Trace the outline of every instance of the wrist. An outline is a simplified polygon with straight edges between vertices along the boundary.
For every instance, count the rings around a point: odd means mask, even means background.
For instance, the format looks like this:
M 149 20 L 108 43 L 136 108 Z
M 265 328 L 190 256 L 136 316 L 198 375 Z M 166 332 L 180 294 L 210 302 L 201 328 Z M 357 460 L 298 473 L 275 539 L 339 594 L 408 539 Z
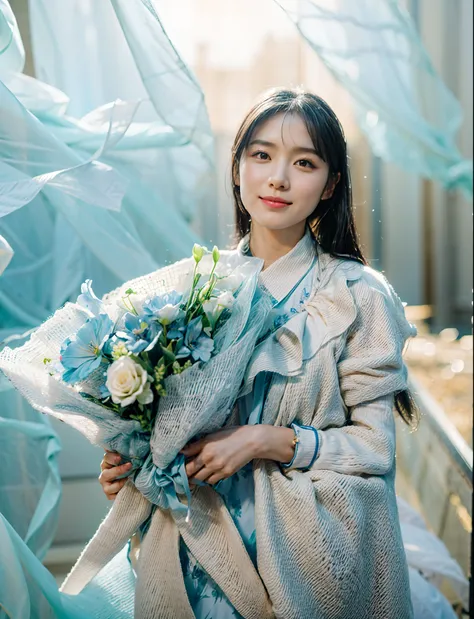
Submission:
M 295 434 L 292 428 L 281 427 L 263 424 L 254 425 L 253 444 L 254 458 L 268 459 L 280 462 L 288 462 L 293 458 L 294 452 L 293 442 Z

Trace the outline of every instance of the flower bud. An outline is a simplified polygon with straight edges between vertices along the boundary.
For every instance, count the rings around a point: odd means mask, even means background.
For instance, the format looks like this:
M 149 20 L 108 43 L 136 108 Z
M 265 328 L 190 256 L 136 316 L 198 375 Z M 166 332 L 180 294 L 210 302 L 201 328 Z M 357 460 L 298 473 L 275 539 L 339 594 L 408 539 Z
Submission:
M 220 253 L 218 247 L 214 245 L 212 253 L 214 263 L 217 264 L 217 261 L 218 263 L 220 257 Z
M 205 250 L 206 249 L 198 244 L 194 244 L 192 252 L 194 259 L 197 263 L 199 263 L 204 255 Z

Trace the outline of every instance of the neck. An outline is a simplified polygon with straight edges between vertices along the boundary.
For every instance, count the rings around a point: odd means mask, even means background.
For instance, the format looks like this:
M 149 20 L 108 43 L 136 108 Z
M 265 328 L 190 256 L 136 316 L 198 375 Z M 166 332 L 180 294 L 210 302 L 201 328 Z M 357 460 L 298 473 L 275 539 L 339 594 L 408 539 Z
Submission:
M 264 269 L 293 249 L 302 238 L 305 232 L 305 223 L 304 221 L 299 224 L 282 230 L 274 230 L 263 227 L 253 222 L 252 223 L 250 238 L 250 250 L 253 256 L 264 260 Z

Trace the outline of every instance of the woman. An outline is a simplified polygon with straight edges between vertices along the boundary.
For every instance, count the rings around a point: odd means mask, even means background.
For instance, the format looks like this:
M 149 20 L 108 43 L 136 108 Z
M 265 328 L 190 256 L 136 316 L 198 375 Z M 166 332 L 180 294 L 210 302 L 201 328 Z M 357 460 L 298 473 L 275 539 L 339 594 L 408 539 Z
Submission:
M 273 90 L 247 113 L 233 145 L 232 178 L 238 243 L 237 250 L 265 261 L 259 284 L 272 296 L 273 309 L 264 338 L 256 349 L 248 369 L 242 395 L 226 428 L 186 446 L 187 472 L 193 491 L 193 523 L 186 524 L 176 515 L 176 524 L 165 527 L 166 516 L 157 509 L 141 536 L 156 536 L 155 553 L 141 556 L 136 569 L 153 560 L 157 565 L 154 578 L 156 603 L 171 616 L 224 619 L 228 617 L 337 618 L 408 619 L 413 616 L 407 566 L 400 530 L 394 487 L 395 467 L 395 436 L 394 405 L 405 422 L 414 426 L 418 414 L 407 388 L 407 372 L 401 356 L 406 341 L 417 332 L 405 319 L 402 304 L 383 276 L 368 267 L 356 240 L 345 138 L 339 122 L 331 108 L 318 96 L 294 90 Z M 107 496 L 113 500 L 126 480 L 115 481 L 126 469 L 110 451 L 104 456 L 100 481 Z M 163 545 L 164 531 L 175 531 L 179 542 L 179 564 Z M 173 584 L 173 595 L 166 590 L 166 582 Z

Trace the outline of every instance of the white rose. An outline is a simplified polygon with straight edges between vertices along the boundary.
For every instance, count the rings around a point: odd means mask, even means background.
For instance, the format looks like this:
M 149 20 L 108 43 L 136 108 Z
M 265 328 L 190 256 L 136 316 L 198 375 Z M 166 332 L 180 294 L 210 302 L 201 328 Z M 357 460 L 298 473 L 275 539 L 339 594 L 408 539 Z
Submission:
M 147 372 L 138 364 L 129 357 L 121 357 L 110 365 L 107 371 L 107 377 L 106 386 L 110 393 L 114 403 L 119 404 L 123 407 L 127 406 L 133 403 L 137 400 L 143 404 L 150 403 L 153 399 L 153 394 L 147 381 L 148 377 Z
M 180 308 L 180 304 L 176 305 L 168 304 L 162 308 L 155 313 L 158 319 L 163 325 L 167 325 L 171 323 L 178 318 L 179 318 L 182 311 Z
M 143 392 L 139 395 L 137 397 L 138 402 L 143 405 L 150 404 L 153 400 L 154 396 L 151 387 L 150 383 L 147 381 L 143 389 Z

